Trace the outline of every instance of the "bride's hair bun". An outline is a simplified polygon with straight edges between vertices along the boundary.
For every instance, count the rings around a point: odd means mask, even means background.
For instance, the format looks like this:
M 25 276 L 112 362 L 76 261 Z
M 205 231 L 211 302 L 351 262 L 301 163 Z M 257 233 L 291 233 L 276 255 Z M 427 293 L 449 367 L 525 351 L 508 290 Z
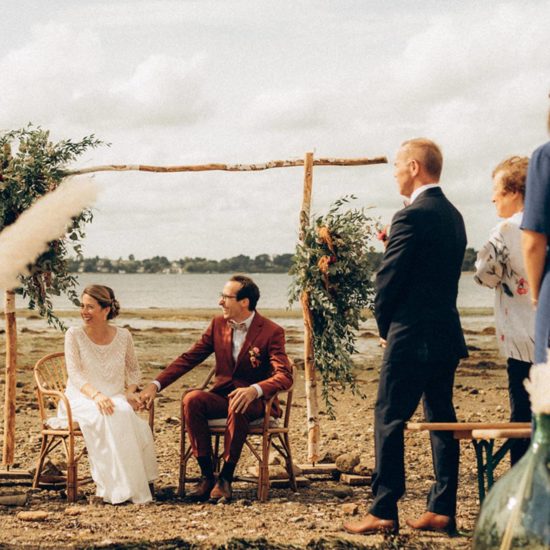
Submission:
M 108 316 L 108 319 L 113 319 L 118 316 L 118 315 L 120 311 L 120 305 L 118 301 L 119 300 L 113 299 L 111 305 L 111 310 Z

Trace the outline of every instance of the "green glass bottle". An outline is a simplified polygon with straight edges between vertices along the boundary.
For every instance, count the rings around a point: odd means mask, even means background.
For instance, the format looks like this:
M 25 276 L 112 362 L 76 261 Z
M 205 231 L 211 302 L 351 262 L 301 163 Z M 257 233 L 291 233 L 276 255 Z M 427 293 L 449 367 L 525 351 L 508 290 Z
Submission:
M 550 414 L 535 415 L 535 429 L 529 449 L 519 462 L 496 482 L 483 503 L 475 529 L 473 546 L 474 550 L 510 550 L 514 549 L 537 550 L 550 550 Z

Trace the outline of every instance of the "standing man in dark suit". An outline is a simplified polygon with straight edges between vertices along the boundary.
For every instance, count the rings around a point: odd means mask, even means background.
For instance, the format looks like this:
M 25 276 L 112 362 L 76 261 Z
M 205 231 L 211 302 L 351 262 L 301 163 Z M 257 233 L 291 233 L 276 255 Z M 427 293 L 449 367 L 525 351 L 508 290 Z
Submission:
M 376 281 L 375 314 L 382 343 L 385 349 L 375 410 L 375 440 L 376 462 L 372 485 L 374 500 L 369 513 L 361 522 L 344 524 L 348 532 L 364 534 L 399 531 L 397 501 L 405 492 L 404 442 L 404 425 L 414 413 L 422 397 L 426 422 L 455 422 L 456 418 L 452 400 L 454 376 L 459 359 L 468 356 L 456 306 L 458 285 L 466 242 L 466 235 L 462 216 L 443 194 L 438 183 L 442 167 L 442 157 L 439 147 L 428 139 L 419 138 L 404 142 L 397 153 L 394 175 L 401 194 L 409 199 L 409 205 L 397 212 L 392 221 L 389 240 Z M 436 480 L 428 496 L 427 510 L 419 519 L 406 522 L 411 528 L 450 532 L 456 529 L 455 517 L 459 459 L 459 445 L 450 432 L 430 432 L 435 476 Z
M 197 459 L 202 473 L 202 479 L 190 496 L 195 500 L 230 500 L 232 496 L 232 483 L 234 471 L 246 438 L 250 422 L 263 416 L 266 401 L 279 391 L 289 389 L 293 381 L 291 364 L 285 350 L 284 329 L 255 311 L 261 293 L 253 280 L 243 275 L 234 275 L 224 286 L 219 302 L 222 309 L 222 315 L 215 317 L 200 339 L 187 351 L 178 357 L 157 376 L 155 380 L 146 386 L 139 396 L 147 407 L 158 392 L 201 363 L 211 355 L 215 355 L 215 383 L 210 391 L 197 390 L 184 394 L 183 405 L 186 426 L 194 455 Z M 214 475 L 208 419 L 228 417 L 224 440 L 224 464 L 216 482 Z M 281 417 L 280 404 L 275 400 L 271 415 Z

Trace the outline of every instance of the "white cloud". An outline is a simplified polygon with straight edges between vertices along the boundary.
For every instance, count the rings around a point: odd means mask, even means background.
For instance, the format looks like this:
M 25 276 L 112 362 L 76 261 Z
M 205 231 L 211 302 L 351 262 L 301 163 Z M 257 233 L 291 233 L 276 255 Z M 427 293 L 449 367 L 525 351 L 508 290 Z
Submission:
M 98 34 L 88 30 L 75 30 L 67 25 L 51 23 L 35 26 L 30 42 L 21 48 L 11 51 L 0 60 L 0 73 L 5 75 L 0 83 L 0 111 L 4 125 L 23 125 L 29 120 L 46 125 L 59 123 L 132 128 L 145 125 L 191 125 L 211 115 L 211 101 L 206 95 L 202 64 L 205 60 L 199 53 L 185 57 L 169 55 L 151 55 L 132 66 L 127 66 L 120 72 L 113 71 L 109 52 L 103 44 Z
M 320 127 L 326 127 L 328 122 L 328 103 L 330 99 L 329 95 L 319 90 L 311 90 L 298 89 L 292 90 L 275 91 L 261 94 L 255 98 L 250 107 L 250 115 L 251 123 L 263 129 L 281 131 L 292 131 L 297 130 L 301 132 Z
M 162 126 L 192 125 L 211 115 L 211 108 L 204 92 L 204 80 L 201 75 L 201 61 L 198 57 L 190 61 L 180 58 L 164 55 L 155 55 L 149 57 L 139 64 L 125 80 L 121 78 L 114 81 L 110 87 L 96 86 L 91 89 L 75 90 L 71 108 L 76 120 L 83 122 L 92 118 L 119 124 L 129 128 L 143 125 Z

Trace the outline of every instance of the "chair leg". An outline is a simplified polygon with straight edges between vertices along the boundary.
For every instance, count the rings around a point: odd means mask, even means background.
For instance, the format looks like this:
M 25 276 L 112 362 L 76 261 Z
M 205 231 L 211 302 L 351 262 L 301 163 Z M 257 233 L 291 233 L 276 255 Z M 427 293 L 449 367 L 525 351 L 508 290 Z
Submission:
M 286 457 L 285 457 L 287 472 L 289 476 L 289 480 L 290 486 L 293 492 L 297 492 L 297 485 L 292 456 L 289 435 L 288 433 L 284 433 L 281 440 L 285 449 L 286 453 Z
M 74 503 L 77 499 L 78 491 L 78 463 L 75 459 L 75 455 L 74 448 L 75 448 L 74 437 L 71 433 L 68 438 L 68 446 L 66 438 L 64 441 L 64 445 L 67 461 L 67 500 Z
M 271 443 L 271 436 L 268 434 L 264 434 L 262 438 L 262 459 L 259 467 L 258 490 L 258 500 L 265 503 L 268 499 L 269 488 L 270 484 L 269 477 L 269 454 Z
M 68 502 L 74 502 L 77 500 L 78 488 L 78 484 L 77 463 L 70 464 L 67 465 L 67 498 Z
M 46 451 L 48 444 L 48 436 L 43 433 L 40 452 L 32 487 L 38 489 L 42 470 L 47 453 Z
M 213 462 L 214 470 L 215 474 L 219 475 L 221 469 L 221 465 L 222 455 L 220 454 L 220 450 L 221 434 L 215 434 L 214 450 L 213 455 Z

